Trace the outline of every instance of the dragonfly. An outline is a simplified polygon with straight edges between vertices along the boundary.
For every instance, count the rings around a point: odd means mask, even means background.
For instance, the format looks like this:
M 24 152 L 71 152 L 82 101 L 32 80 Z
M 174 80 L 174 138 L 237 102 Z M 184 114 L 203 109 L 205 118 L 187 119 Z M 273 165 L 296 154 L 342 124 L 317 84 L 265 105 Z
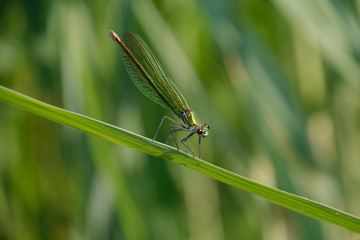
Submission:
M 120 45 L 121 47 L 122 58 L 126 69 L 136 87 L 147 97 L 154 102 L 169 109 L 183 122 L 181 123 L 165 115 L 162 119 L 158 128 L 152 141 L 155 141 L 157 135 L 165 119 L 169 120 L 176 125 L 171 125 L 166 141 L 166 145 L 171 134 L 179 151 L 179 147 L 174 134 L 174 133 L 180 131 L 185 131 L 189 132 L 189 135 L 181 140 L 181 142 L 185 147 L 185 153 L 188 150 L 195 156 L 194 152 L 187 146 L 187 140 L 195 134 L 199 135 L 199 159 L 201 152 L 201 139 L 208 136 L 210 127 L 209 124 L 203 124 L 198 121 L 194 112 L 190 109 L 188 104 L 184 97 L 178 88 L 167 74 L 151 50 L 143 40 L 137 35 L 135 33 L 127 32 L 120 38 L 114 31 L 110 30 L 109 33 L 112 39 Z

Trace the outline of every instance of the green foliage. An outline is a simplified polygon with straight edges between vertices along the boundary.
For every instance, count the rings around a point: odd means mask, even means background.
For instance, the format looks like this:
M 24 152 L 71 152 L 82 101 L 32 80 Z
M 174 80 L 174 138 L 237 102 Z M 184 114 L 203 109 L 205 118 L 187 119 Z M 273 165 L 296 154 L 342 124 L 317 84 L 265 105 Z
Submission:
M 210 124 L 210 134 L 202 143 L 202 159 L 270 186 L 305 197 L 359 216 L 359 165 L 360 147 L 359 54 L 360 44 L 359 3 L 348 1 L 290 1 L 225 1 L 135 0 L 130 2 L 114 1 L 2 1 L 0 11 L 0 84 L 53 105 L 113 124 L 151 138 L 164 114 L 171 114 L 145 98 L 133 84 L 124 69 L 119 48 L 107 35 L 110 28 L 120 34 L 129 31 L 136 32 L 147 42 L 200 119 Z M 298 214 L 201 175 L 150 156 L 59 125 L 0 102 L 0 239 L 65 239 L 69 238 L 104 239 L 353 239 L 358 236 L 342 228 Z M 159 151 L 182 156 L 167 146 L 156 144 L 144 147 L 151 151 L 160 146 Z M 141 143 L 144 139 L 124 132 L 123 139 Z M 164 126 L 158 138 L 162 143 L 166 139 L 168 128 Z M 88 131 L 99 131 L 92 125 L 88 125 Z M 62 121 L 73 121 L 68 114 Z M 196 149 L 197 143 L 194 139 L 191 149 Z
M 199 159 L 178 151 L 174 148 L 149 139 L 108 124 L 43 103 L 20 94 L 0 86 L 0 100 L 7 102 L 38 115 L 102 138 L 143 152 L 152 155 L 183 165 L 225 183 L 258 195 L 278 204 L 306 215 L 322 220 L 334 223 L 349 229 L 360 233 L 360 219 L 313 201 L 290 194 L 258 183 Z

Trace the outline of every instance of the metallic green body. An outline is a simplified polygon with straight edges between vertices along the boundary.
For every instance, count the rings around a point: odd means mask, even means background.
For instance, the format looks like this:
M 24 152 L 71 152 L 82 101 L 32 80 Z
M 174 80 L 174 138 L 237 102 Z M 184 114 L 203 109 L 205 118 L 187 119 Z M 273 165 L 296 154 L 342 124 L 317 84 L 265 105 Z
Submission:
M 141 38 L 135 34 L 127 32 L 119 42 L 122 47 L 122 55 L 125 66 L 134 83 L 143 94 L 153 101 L 162 106 L 170 108 L 177 117 L 181 118 L 184 123 L 189 126 L 199 125 L 198 124 L 193 113 L 188 111 L 189 107 L 185 99 L 179 90 L 170 78 L 165 72 L 151 50 Z M 187 114 L 183 115 L 182 112 L 190 112 Z
M 128 32 L 123 35 L 122 39 L 119 38 L 117 34 L 110 30 L 110 35 L 114 40 L 120 44 L 122 52 L 122 57 L 126 68 L 132 80 L 139 90 L 146 96 L 153 101 L 162 106 L 170 108 L 175 115 L 182 120 L 186 127 L 181 125 L 177 126 L 171 126 L 171 130 L 169 134 L 172 133 L 175 140 L 174 132 L 181 130 L 185 130 L 191 133 L 181 141 L 189 151 L 186 143 L 187 139 L 196 133 L 199 135 L 199 156 L 200 154 L 200 145 L 201 137 L 208 136 L 209 124 L 200 124 L 180 91 L 164 70 L 153 53 L 144 41 L 140 37 L 133 33 Z M 169 119 L 169 118 L 165 116 L 161 122 L 160 127 L 165 117 Z M 176 123 L 174 120 L 170 119 Z M 154 138 L 155 139 L 157 132 Z

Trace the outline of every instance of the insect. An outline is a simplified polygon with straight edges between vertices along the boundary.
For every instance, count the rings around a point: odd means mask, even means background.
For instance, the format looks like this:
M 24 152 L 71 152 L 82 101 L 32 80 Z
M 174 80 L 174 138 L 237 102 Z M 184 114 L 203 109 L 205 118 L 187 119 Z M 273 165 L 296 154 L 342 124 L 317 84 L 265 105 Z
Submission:
M 196 133 L 199 137 L 199 156 L 200 158 L 201 151 L 200 146 L 202 138 L 208 136 L 210 128 L 208 124 L 202 124 L 197 120 L 193 111 L 189 108 L 188 104 L 182 94 L 174 83 L 166 73 L 153 53 L 144 41 L 136 34 L 128 32 L 123 35 L 122 39 L 114 32 L 110 29 L 109 33 L 113 40 L 121 46 L 123 61 L 129 75 L 134 83 L 141 92 L 150 99 L 161 106 L 169 108 L 178 118 L 182 120 L 183 124 L 182 124 L 167 116 L 163 117 L 153 139 L 153 142 L 155 140 L 159 130 L 166 118 L 176 125 L 170 125 L 170 131 L 167 137 L 166 143 L 167 145 L 170 135 L 172 135 L 178 150 L 179 148 L 174 133 L 178 131 L 185 131 L 190 132 L 188 136 L 181 140 L 182 143 L 185 147 L 185 151 L 189 150 L 195 156 L 194 152 L 187 146 L 187 140 Z

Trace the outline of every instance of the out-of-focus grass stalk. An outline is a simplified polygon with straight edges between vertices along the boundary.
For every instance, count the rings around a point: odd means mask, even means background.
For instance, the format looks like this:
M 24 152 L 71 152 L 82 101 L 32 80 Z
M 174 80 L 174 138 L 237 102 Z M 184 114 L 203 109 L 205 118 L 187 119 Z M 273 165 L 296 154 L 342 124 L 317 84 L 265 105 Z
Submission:
M 258 195 L 287 208 L 319 220 L 330 222 L 356 232 L 360 232 L 360 219 L 349 214 L 308 199 L 269 187 L 246 178 L 194 157 L 177 150 L 174 148 L 158 142 L 153 142 L 149 144 L 151 140 L 147 138 L 106 123 L 44 103 L 1 86 L 0 87 L 0 100 L 14 105 L 30 112 L 79 130 L 134 149 L 180 164 L 204 174 L 224 183 Z

